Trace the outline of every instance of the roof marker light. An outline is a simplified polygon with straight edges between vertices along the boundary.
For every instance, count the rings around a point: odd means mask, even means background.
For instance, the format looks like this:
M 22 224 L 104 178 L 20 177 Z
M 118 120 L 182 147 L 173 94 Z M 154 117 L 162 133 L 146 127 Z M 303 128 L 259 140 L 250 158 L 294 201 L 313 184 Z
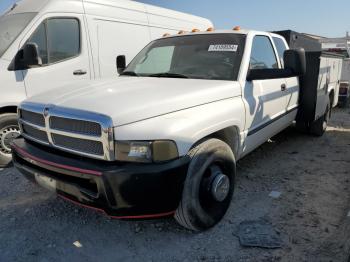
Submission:
M 240 26 L 236 26 L 232 29 L 235 31 L 240 31 L 241 29 L 241 27 Z
M 193 28 L 192 33 L 200 32 L 200 30 L 198 29 L 194 29 Z
M 165 37 L 172 36 L 168 33 L 166 33 L 162 36 Z
M 215 29 L 212 27 L 209 28 L 205 31 L 209 32 L 213 32 Z
M 182 30 L 181 30 L 177 33 L 180 35 L 187 33 L 186 31 Z

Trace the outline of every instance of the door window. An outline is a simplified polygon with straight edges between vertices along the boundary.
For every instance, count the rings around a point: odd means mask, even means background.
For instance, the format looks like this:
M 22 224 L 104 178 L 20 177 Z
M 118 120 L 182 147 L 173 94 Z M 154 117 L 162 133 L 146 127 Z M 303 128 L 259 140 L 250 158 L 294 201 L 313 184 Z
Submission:
M 287 49 L 285 42 L 280 38 L 276 37 L 274 37 L 273 40 L 275 44 L 279 57 L 279 58 L 281 62 L 282 67 L 284 67 L 284 53 Z
M 256 36 L 253 41 L 253 43 L 250 61 L 250 69 L 276 69 L 279 67 L 277 59 L 272 45 L 270 39 L 266 36 Z
M 39 48 L 39 52 L 44 66 L 45 65 L 60 62 L 74 57 L 80 54 L 80 31 L 79 20 L 72 18 L 52 18 L 43 22 L 34 33 L 27 42 L 36 43 Z

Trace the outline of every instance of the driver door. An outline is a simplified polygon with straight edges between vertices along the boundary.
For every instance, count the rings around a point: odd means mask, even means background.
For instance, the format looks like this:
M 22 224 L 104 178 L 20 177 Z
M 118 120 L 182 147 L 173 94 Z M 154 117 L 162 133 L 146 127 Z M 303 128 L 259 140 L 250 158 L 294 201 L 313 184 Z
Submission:
M 87 44 L 85 36 L 82 16 L 77 15 L 76 17 L 51 17 L 46 19 L 39 25 L 26 42 L 27 43 L 32 42 L 37 44 L 39 48 L 39 53 L 42 60 L 42 66 L 22 71 L 27 94 L 29 97 L 42 92 L 48 91 L 57 87 L 73 83 L 78 81 L 87 80 L 91 77 Z
M 283 117 L 286 111 L 287 106 L 286 87 L 285 77 L 280 79 L 270 79 L 246 81 L 246 85 L 244 88 L 244 99 L 246 103 L 246 123 L 245 130 L 247 130 L 247 136 L 244 149 L 244 154 L 247 154 L 266 141 L 281 130 L 284 121 Z M 261 69 L 276 69 L 281 68 L 281 64 L 276 53 L 270 37 L 262 35 L 256 35 L 253 40 L 250 59 L 250 69 L 260 70 Z

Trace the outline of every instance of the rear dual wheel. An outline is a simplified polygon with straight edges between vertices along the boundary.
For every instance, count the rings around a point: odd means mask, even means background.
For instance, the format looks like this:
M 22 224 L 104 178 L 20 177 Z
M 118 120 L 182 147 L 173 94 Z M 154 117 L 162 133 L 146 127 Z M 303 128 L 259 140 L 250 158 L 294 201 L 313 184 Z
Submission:
M 322 116 L 318 119 L 311 123 L 302 122 L 298 122 L 296 123 L 296 127 L 300 132 L 309 134 L 320 137 L 325 133 L 331 116 L 331 105 L 329 101 L 328 103 L 324 115 Z
M 326 111 L 324 115 L 317 120 L 310 124 L 310 133 L 315 136 L 322 136 L 325 132 L 327 128 L 329 120 L 330 120 L 331 112 L 331 106 L 330 102 L 329 102 L 326 108 Z
M 217 139 L 209 139 L 195 147 L 189 154 L 191 159 L 186 178 L 183 191 L 182 199 L 178 208 L 175 214 L 175 218 L 179 224 L 193 231 L 202 231 L 210 228 L 217 224 L 222 219 L 229 207 L 231 202 L 234 189 L 236 168 L 236 164 L 234 155 L 230 147 L 222 141 Z
M 9 165 L 12 159 L 11 150 L 11 149 L 10 145 L 13 139 L 17 138 L 20 134 L 17 119 L 17 115 L 13 113 L 6 113 L 8 114 L 4 114 L 0 115 L 0 167 L 5 167 Z

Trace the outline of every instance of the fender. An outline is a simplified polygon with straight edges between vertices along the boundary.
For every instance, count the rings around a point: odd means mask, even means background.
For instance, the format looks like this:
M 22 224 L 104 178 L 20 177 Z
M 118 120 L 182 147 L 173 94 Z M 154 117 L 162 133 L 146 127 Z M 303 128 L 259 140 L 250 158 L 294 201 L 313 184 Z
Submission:
M 243 102 L 240 96 L 200 106 L 141 121 L 124 126 L 116 127 L 114 130 L 116 140 L 126 141 L 135 140 L 172 140 L 176 142 L 180 156 L 185 156 L 195 143 L 202 139 L 228 127 L 236 127 L 240 133 L 244 128 L 245 111 Z M 240 134 L 242 144 L 242 134 Z

